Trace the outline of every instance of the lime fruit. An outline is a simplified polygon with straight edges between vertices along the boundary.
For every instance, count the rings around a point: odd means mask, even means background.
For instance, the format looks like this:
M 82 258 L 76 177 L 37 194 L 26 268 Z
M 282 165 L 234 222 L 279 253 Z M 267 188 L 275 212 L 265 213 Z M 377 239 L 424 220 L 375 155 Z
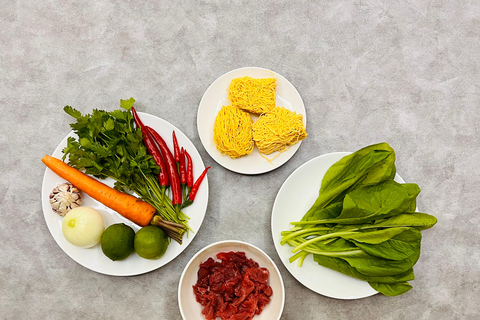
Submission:
M 134 248 L 136 253 L 141 257 L 147 259 L 157 259 L 164 255 L 167 249 L 169 243 L 168 238 L 164 231 L 160 228 L 156 226 L 151 225 L 141 228 L 136 234 L 134 240 Z
M 122 223 L 121 223 L 111 225 L 106 229 L 102 235 L 101 240 L 101 247 L 104 254 L 109 258 L 114 261 L 121 260 L 127 258 L 134 250 L 134 241 L 135 233 L 133 228 Z

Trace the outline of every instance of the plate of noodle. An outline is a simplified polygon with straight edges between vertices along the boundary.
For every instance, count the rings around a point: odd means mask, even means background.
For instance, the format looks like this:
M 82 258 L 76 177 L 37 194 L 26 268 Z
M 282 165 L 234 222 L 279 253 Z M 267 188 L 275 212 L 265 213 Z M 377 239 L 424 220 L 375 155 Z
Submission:
M 214 81 L 208 88 L 204 94 L 199 105 L 197 116 L 197 126 L 201 142 L 211 157 L 218 163 L 227 169 L 237 173 L 254 175 L 272 171 L 285 163 L 296 153 L 302 142 L 308 135 L 306 131 L 306 117 L 305 108 L 300 95 L 294 86 L 285 78 L 279 74 L 265 68 L 251 67 L 246 67 L 227 72 Z

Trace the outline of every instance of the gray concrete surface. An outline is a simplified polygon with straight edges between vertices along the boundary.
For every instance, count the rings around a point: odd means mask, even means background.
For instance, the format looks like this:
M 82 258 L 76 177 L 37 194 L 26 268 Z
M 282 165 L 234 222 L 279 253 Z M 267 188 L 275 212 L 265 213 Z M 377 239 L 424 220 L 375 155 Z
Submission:
M 2 0 L 0 15 L 0 169 L 0 319 L 181 319 L 177 302 L 177 283 L 185 263 L 202 247 L 219 240 L 234 239 L 247 241 L 265 250 L 278 265 L 285 281 L 286 301 L 282 319 L 480 319 L 480 271 L 479 165 L 480 79 L 480 5 L 478 1 L 420 1 L 408 0 L 374 1 L 53 1 Z M 42 212 L 40 191 L 45 168 L 40 160 L 44 154 L 50 154 L 69 131 L 69 118 L 61 109 L 68 104 L 86 113 L 96 108 L 117 109 L 119 98 L 136 97 L 138 109 L 162 117 L 181 129 L 193 141 L 206 163 L 214 168 L 209 174 L 210 196 L 206 219 L 195 240 L 177 259 L 160 269 L 141 276 L 123 278 L 101 275 L 84 268 L 68 257 L 57 245 L 48 231 Z M 334 300 L 311 292 L 296 281 L 282 265 L 274 248 L 270 231 L 270 215 L 275 196 L 285 179 L 300 165 L 316 156 L 333 151 L 352 151 L 380 140 L 388 142 L 396 149 L 398 171 L 404 179 L 420 185 L 419 207 L 424 211 L 436 215 L 439 221 L 433 229 L 424 232 L 422 255 L 415 269 L 414 289 L 400 297 L 390 298 L 380 295 L 353 301 Z M 307 112 L 309 137 L 290 161 L 276 171 L 256 176 L 242 176 L 223 169 L 208 156 L 199 139 L 196 126 L 197 107 L 204 92 L 215 79 L 227 71 L 243 66 L 258 66 L 276 71 L 294 83 L 304 100 Z M 255 224 L 244 225 L 254 215 Z

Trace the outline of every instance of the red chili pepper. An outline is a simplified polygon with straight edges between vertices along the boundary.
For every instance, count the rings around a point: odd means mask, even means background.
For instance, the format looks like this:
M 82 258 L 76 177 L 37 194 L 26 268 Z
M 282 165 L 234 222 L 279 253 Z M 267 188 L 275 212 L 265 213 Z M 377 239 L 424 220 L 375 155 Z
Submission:
M 186 201 L 186 195 L 187 197 L 186 188 L 186 178 L 187 174 L 186 171 L 185 154 L 185 150 L 182 146 L 180 153 L 180 163 L 179 167 L 180 179 L 183 201 Z
M 152 135 L 154 140 L 158 145 L 163 155 L 164 155 L 171 186 L 172 190 L 172 203 L 175 207 L 176 204 L 178 209 L 182 202 L 182 195 L 180 181 L 177 170 L 174 158 L 170 150 L 164 140 L 155 130 L 150 127 L 146 126 L 146 128 L 151 135 Z
M 193 166 L 192 159 L 188 152 L 185 149 L 185 154 L 187 158 L 188 162 L 187 167 L 187 174 L 186 178 L 187 184 L 187 186 L 190 190 L 193 186 Z
M 180 181 L 182 185 L 182 186 L 186 184 L 187 180 L 187 175 L 185 165 L 185 151 L 183 147 L 181 148 L 180 157 Z
M 191 200 L 193 202 L 196 196 L 196 195 L 201 183 L 205 176 L 207 172 L 211 167 L 207 167 L 199 177 L 193 186 L 189 195 L 189 200 Z
M 201 183 L 205 176 L 207 172 L 211 167 L 209 167 L 211 166 L 207 167 L 199 177 L 193 186 L 190 192 L 187 200 L 183 203 L 182 208 L 184 208 L 192 204 L 193 203 Z
M 160 172 L 158 177 L 160 185 L 165 187 L 169 187 L 169 181 L 166 167 L 164 162 L 160 151 L 153 140 L 153 138 L 141 121 L 138 116 L 134 107 L 131 108 L 136 125 L 142 130 L 143 136 L 143 141 L 149 153 L 154 159 L 157 164 L 160 168 Z
M 138 127 L 143 128 L 144 126 L 142 122 L 139 118 L 137 113 L 134 107 L 131 107 L 132 113 L 135 123 L 137 126 Z
M 179 148 L 175 132 L 174 130 L 172 133 L 173 140 L 174 152 L 174 158 L 177 165 L 177 170 L 180 164 L 180 157 L 181 157 Z

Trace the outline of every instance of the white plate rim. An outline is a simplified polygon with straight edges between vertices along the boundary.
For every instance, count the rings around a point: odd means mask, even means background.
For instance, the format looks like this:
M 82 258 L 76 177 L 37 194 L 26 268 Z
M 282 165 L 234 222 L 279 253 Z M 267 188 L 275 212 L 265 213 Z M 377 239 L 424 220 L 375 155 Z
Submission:
M 256 67 L 242 67 L 227 72 L 222 75 L 212 82 L 203 95 L 198 107 L 197 116 L 197 128 L 201 142 L 207 152 L 218 164 L 231 171 L 242 174 L 249 175 L 254 175 L 269 172 L 276 169 L 286 163 L 297 151 L 302 143 L 301 140 L 273 160 L 274 164 L 270 164 L 267 160 L 262 158 L 258 153 L 258 149 L 255 147 L 251 154 L 241 158 L 235 159 L 231 159 L 227 156 L 222 156 L 215 146 L 212 138 L 213 134 L 213 123 L 219 108 L 216 105 L 214 115 L 206 117 L 212 119 L 207 125 L 203 119 L 203 113 L 207 106 L 206 100 L 212 95 L 221 95 L 213 90 L 220 82 L 225 81 L 242 76 L 256 76 L 251 74 L 263 72 L 272 73 L 282 85 L 285 85 L 287 89 L 292 91 L 293 96 L 288 100 L 295 100 L 298 102 L 293 111 L 302 114 L 305 129 L 307 124 L 306 112 L 303 100 L 295 86 L 287 79 L 283 76 L 273 71 L 266 68 Z M 277 95 L 277 100 L 282 100 L 289 101 L 282 97 Z M 253 158 L 254 155 L 257 162 L 244 160 Z M 271 159 L 276 153 L 267 156 Z M 208 130 L 212 131 L 211 135 L 206 133 Z M 208 128 L 203 131 L 204 126 Z M 242 162 L 249 162 L 244 165 Z M 262 162 L 258 162 L 261 158 Z
M 88 249 L 83 249 L 75 247 L 58 236 L 58 230 L 55 229 L 61 221 L 62 218 L 52 211 L 48 198 L 51 191 L 46 188 L 45 185 L 49 175 L 54 175 L 59 178 L 57 184 L 66 181 L 57 176 L 47 167 L 43 175 L 42 186 L 41 199 L 44 218 L 50 233 L 57 244 L 67 256 L 79 264 L 88 269 L 98 273 L 113 276 L 133 276 L 147 273 L 155 270 L 165 265 L 173 260 L 185 250 L 187 246 L 191 243 L 197 234 L 205 218 L 208 202 L 209 186 L 207 173 L 198 191 L 196 201 L 189 207 L 184 209 L 185 213 L 190 216 L 190 223 L 195 216 L 198 227 L 191 232 L 188 236 L 184 235 L 183 244 L 179 245 L 173 240 L 166 252 L 173 246 L 181 248 L 171 256 L 165 257 L 166 255 L 156 260 L 143 259 L 137 256 L 134 252 L 125 260 L 112 262 L 105 257 L 110 263 L 125 263 L 129 259 L 136 256 L 136 261 L 141 260 L 141 267 L 130 271 L 109 271 L 88 262 L 82 261 L 73 256 L 72 250 L 101 250 L 100 244 Z M 197 178 L 205 168 L 203 161 L 197 149 L 186 135 L 178 128 L 169 122 L 161 118 L 151 114 L 136 111 L 140 118 L 144 123 L 158 131 L 159 124 L 167 126 L 169 130 L 175 130 L 176 136 L 179 143 L 188 149 L 194 163 L 194 178 Z M 105 211 L 117 217 L 112 223 L 124 223 L 131 226 L 137 231 L 140 227 L 112 210 L 103 206 L 101 212 L 104 219 L 106 218 Z M 52 154 L 52 156 L 61 155 L 56 158 L 61 158 L 62 154 L 62 150 L 66 145 L 67 138 L 75 135 L 73 130 L 63 138 Z M 83 192 L 84 201 L 88 201 L 101 205 Z M 170 138 L 163 137 L 171 150 L 173 150 L 173 143 Z M 101 180 L 108 185 L 113 186 L 113 181 L 105 180 Z M 57 221 L 57 226 L 51 219 L 52 214 Z M 109 225 L 106 221 L 105 228 Z
M 253 248 L 263 255 L 274 267 L 275 271 L 278 275 L 281 286 L 281 294 L 282 298 L 281 303 L 281 308 L 279 314 L 278 320 L 280 319 L 283 312 L 284 307 L 285 303 L 285 289 L 283 280 L 282 275 L 275 263 L 264 251 L 253 244 L 238 240 L 223 240 L 221 241 L 215 242 L 208 245 L 199 250 L 188 262 L 184 268 L 180 277 L 178 286 L 177 295 L 179 307 L 181 313 L 182 319 L 187 320 L 183 311 L 181 295 L 182 291 L 181 287 L 186 273 L 193 262 L 197 257 L 210 248 L 218 245 L 225 244 L 238 244 Z
M 281 186 L 276 196 L 272 210 L 271 223 L 271 230 L 275 248 L 282 262 L 287 270 L 296 280 L 309 289 L 321 295 L 336 299 L 345 300 L 350 300 L 366 298 L 379 293 L 369 286 L 368 282 L 353 278 L 336 271 L 327 268 L 317 264 L 313 260 L 305 259 L 304 264 L 312 262 L 319 271 L 317 272 L 329 272 L 333 276 L 346 279 L 346 281 L 356 282 L 357 284 L 364 283 L 364 287 L 365 289 L 363 294 L 357 294 L 341 295 L 326 291 L 313 285 L 301 277 L 301 272 L 302 268 L 296 267 L 296 263 L 291 263 L 287 260 L 293 255 L 290 250 L 288 255 L 284 254 L 281 248 L 288 247 L 288 245 L 282 246 L 280 244 L 280 235 L 276 234 L 274 225 L 276 222 L 276 212 L 279 200 L 283 191 L 294 177 L 304 168 L 313 163 L 329 157 L 337 159 L 331 163 L 333 164 L 340 159 L 352 153 L 353 152 L 332 152 L 315 157 L 304 163 L 291 173 Z M 400 183 L 406 183 L 397 173 L 394 180 Z M 319 180 L 318 182 L 319 187 L 315 192 L 317 197 L 323 175 L 320 177 L 314 177 Z M 289 223 L 296 218 L 300 219 L 306 212 L 299 212 L 299 218 L 296 215 Z M 326 168 L 322 168 L 327 170 L 331 165 Z M 313 202 L 308 205 L 312 206 Z

